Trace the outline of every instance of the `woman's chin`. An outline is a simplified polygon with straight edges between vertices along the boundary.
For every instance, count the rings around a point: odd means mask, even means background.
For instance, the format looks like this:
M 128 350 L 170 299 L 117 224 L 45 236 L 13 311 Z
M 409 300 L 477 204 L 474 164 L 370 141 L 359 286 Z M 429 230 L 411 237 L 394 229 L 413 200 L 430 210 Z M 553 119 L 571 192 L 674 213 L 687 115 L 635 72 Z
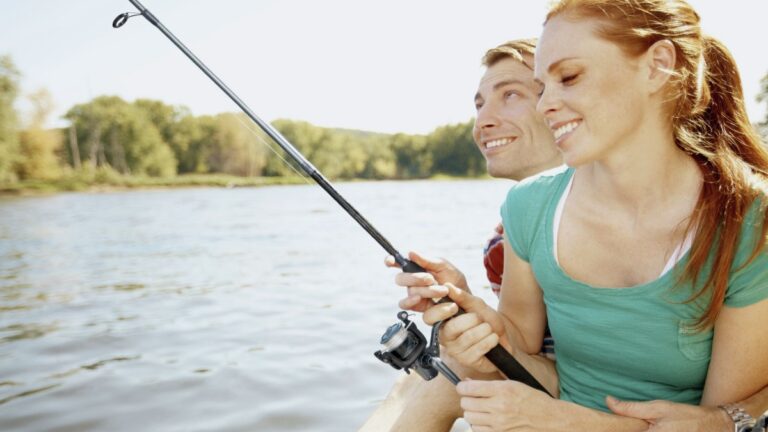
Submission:
M 569 167 L 574 168 L 585 164 L 590 162 L 589 158 L 585 157 L 582 153 L 571 150 L 569 151 L 563 151 L 562 154 L 564 163 Z

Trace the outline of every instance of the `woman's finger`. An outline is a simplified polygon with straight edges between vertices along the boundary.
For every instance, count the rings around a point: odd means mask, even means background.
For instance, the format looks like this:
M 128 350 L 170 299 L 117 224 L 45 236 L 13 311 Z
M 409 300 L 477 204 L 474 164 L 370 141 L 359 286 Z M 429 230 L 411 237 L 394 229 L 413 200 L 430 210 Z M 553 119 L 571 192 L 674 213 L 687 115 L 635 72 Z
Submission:
M 405 287 L 412 286 L 424 286 L 437 285 L 437 281 L 435 279 L 431 274 L 423 272 L 417 273 L 408 273 L 402 272 L 395 275 L 395 284 L 399 286 Z
M 468 348 L 475 345 L 493 333 L 491 326 L 488 323 L 482 322 L 480 324 L 468 330 L 458 337 L 457 342 L 458 344 L 466 346 Z
M 450 344 L 446 346 L 446 351 L 458 361 L 463 364 L 483 372 L 490 372 L 496 370 L 495 366 L 493 366 L 485 356 L 490 350 L 498 344 L 498 336 L 494 333 L 492 333 L 474 345 L 462 351 L 458 352 L 452 350 Z
M 408 286 L 407 291 L 409 296 L 418 296 L 422 298 L 437 299 L 444 297 L 448 294 L 448 290 L 445 286 L 437 285 L 425 286 L 427 287 L 419 286 Z
M 486 427 L 490 431 L 490 426 L 492 425 L 493 419 L 492 415 L 486 412 L 464 411 L 464 418 L 467 422 L 471 424 L 473 432 L 479 431 L 483 430 L 482 427 Z
M 487 402 L 487 398 L 469 397 L 461 397 L 460 401 L 460 405 L 463 411 L 468 411 L 488 413 L 490 412 Z
M 435 304 L 425 311 L 423 317 L 423 321 L 428 325 L 434 325 L 436 322 L 445 320 L 454 316 L 458 311 L 458 306 L 453 303 L 438 303 L 440 304 Z
M 423 298 L 419 296 L 410 296 L 400 300 L 398 303 L 399 308 L 405 310 L 409 310 L 417 312 L 424 312 L 434 304 L 432 300 Z
M 476 313 L 465 313 L 454 317 L 443 325 L 441 333 L 441 340 L 455 340 L 470 329 L 480 325 L 483 322 Z M 452 303 L 444 303 L 447 304 L 454 304 Z

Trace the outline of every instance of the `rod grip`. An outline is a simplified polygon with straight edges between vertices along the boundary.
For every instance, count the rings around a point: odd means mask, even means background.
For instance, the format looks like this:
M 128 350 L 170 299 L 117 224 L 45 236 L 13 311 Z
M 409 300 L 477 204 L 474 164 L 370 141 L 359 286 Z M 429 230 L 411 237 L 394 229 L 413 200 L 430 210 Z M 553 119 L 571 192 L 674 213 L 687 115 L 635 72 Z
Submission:
M 401 268 L 403 272 L 411 273 L 415 273 L 428 272 L 424 268 L 412 261 L 407 259 L 404 259 L 405 265 L 401 266 Z
M 485 355 L 487 359 L 509 379 L 523 383 L 535 389 L 542 391 L 548 395 L 552 396 L 546 388 L 532 375 L 503 347 L 499 344 L 493 348 Z M 452 302 L 449 297 L 444 297 L 437 302 L 438 304 Z M 454 317 L 467 313 L 460 306 Z
M 497 345 L 488 352 L 485 356 L 509 379 L 523 383 L 533 388 L 541 391 L 551 396 L 544 386 L 539 382 L 504 348 L 500 345 Z

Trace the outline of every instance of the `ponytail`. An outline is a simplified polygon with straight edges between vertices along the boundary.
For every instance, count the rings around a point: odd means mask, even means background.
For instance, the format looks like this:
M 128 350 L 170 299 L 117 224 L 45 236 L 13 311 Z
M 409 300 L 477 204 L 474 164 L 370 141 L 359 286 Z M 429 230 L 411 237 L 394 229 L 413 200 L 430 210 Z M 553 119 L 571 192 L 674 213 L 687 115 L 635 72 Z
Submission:
M 762 143 L 754 127 L 750 124 L 745 108 L 740 77 L 733 57 L 721 42 L 706 35 L 702 39 L 702 64 L 697 80 L 697 100 L 692 115 L 676 127 L 677 144 L 699 161 L 705 182 L 691 223 L 698 228 L 684 276 L 696 281 L 714 248 L 711 271 L 701 289 L 692 295 L 691 302 L 707 293 L 712 293 L 708 306 L 695 325 L 700 329 L 711 326 L 722 308 L 744 218 L 755 199 L 768 196 L 768 150 Z M 759 238 L 765 239 L 768 233 L 768 216 L 765 212 Z M 757 244 L 748 262 L 755 258 L 765 245 L 765 240 Z

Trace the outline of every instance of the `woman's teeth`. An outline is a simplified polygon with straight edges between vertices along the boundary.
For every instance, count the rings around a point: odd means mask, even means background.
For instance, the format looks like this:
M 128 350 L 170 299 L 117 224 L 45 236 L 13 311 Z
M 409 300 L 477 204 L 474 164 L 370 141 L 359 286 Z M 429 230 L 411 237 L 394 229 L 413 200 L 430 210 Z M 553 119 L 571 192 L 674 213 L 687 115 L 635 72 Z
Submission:
M 556 140 L 575 129 L 579 124 L 579 122 L 574 121 L 561 126 L 554 131 L 554 137 Z

